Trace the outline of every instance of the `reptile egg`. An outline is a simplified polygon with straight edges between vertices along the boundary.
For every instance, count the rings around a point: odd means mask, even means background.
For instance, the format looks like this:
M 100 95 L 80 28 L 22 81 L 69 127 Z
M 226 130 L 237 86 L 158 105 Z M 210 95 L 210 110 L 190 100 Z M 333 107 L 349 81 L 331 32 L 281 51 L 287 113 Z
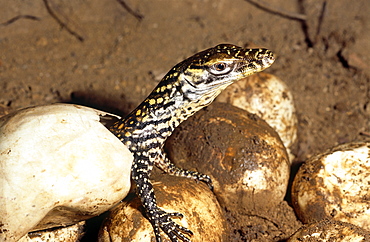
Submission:
M 210 175 L 215 187 L 214 191 L 221 204 L 231 211 L 246 213 L 261 209 L 265 210 L 275 206 L 281 202 L 286 194 L 290 171 L 290 165 L 284 145 L 275 130 L 259 117 L 246 111 L 225 103 L 215 103 L 205 109 L 201 110 L 178 127 L 166 143 L 166 147 L 170 158 L 177 166 L 190 170 L 195 169 L 204 174 Z
M 252 113 L 256 114 L 267 122 L 272 127 L 276 130 L 287 149 L 291 162 L 294 157 L 291 152 L 292 147 L 297 138 L 297 118 L 292 95 L 287 85 L 280 79 L 273 75 L 265 73 L 259 73 L 254 75 L 250 76 L 231 85 L 222 92 L 216 100 L 220 102 L 226 102 Z
M 370 231 L 370 142 L 363 141 L 344 144 L 337 146 L 318 155 L 312 157 L 301 166 L 294 180 L 292 187 L 292 197 L 293 205 L 297 214 L 304 223 L 310 223 L 326 219 L 331 219 L 351 223 Z
M 100 121 L 116 117 L 100 111 L 85 107 L 67 104 L 51 105 L 27 108 L 4 116 L 0 119 L 0 189 L 2 193 L 0 197 L 0 222 L 1 226 L 0 241 L 16 241 L 28 232 L 73 224 L 104 212 L 117 203 L 126 196 L 130 188 L 130 170 L 133 158 L 127 147 L 122 144 Z
M 370 236 L 369 232 L 363 229 L 352 224 L 347 223 L 338 221 L 330 220 L 324 220 L 308 225 L 304 226 L 295 233 L 287 242 L 313 242 L 311 241 L 320 242 L 342 241 L 351 242 L 363 242 L 370 241 Z
M 23 237 L 22 238 L 19 242 L 78 242 L 83 235 L 83 230 L 85 223 L 85 221 L 84 221 L 79 222 L 79 223 L 65 227 L 62 227 L 41 231 L 32 232 Z
M 208 186 L 201 182 L 199 183 L 187 178 L 181 178 L 163 174 L 152 176 L 154 189 L 159 207 L 168 212 L 179 212 L 184 215 L 183 219 L 174 217 L 173 220 L 180 225 L 190 229 L 194 234 L 190 237 L 192 242 L 216 242 L 227 241 L 226 228 L 226 223 L 219 205 L 216 198 L 211 191 Z M 119 242 L 123 241 L 144 242 L 149 242 L 154 241 L 154 234 L 152 226 L 148 220 L 143 215 L 143 208 L 140 201 L 135 194 L 128 196 L 122 204 L 113 209 L 101 228 L 99 234 L 99 242 Z M 163 233 L 161 233 L 164 242 L 170 242 L 167 236 Z

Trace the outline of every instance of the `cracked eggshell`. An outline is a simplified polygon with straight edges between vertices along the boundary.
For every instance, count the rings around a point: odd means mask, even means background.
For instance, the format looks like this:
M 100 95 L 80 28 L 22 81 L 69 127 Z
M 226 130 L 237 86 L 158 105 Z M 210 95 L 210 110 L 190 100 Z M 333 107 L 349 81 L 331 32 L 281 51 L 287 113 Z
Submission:
M 363 242 L 370 241 L 370 235 L 369 231 L 363 229 L 352 224 L 338 221 L 330 220 L 324 220 L 308 225 L 304 226 L 295 233 L 287 242 L 330 242 L 334 241 L 357 242 Z
M 297 214 L 304 223 L 310 223 L 326 219 L 331 219 L 351 223 L 370 231 L 370 141 L 363 141 L 344 144 L 335 147 L 311 158 L 304 163 L 300 168 L 295 178 L 292 187 L 292 200 L 294 208 Z
M 290 172 L 290 165 L 285 147 L 275 130 L 259 117 L 246 111 L 225 103 L 215 103 L 200 111 L 179 126 L 167 142 L 166 146 L 170 159 L 179 167 L 191 170 L 195 169 L 204 174 L 210 175 L 215 187 L 214 191 L 222 206 L 226 206 L 229 211 L 247 213 L 260 209 L 267 210 L 282 202 L 286 193 Z
M 297 138 L 297 118 L 292 95 L 287 85 L 280 79 L 273 75 L 265 73 L 258 73 L 232 84 L 221 93 L 216 100 L 220 102 L 228 103 L 252 113 L 256 114 L 268 123 L 278 133 L 286 148 L 291 162 L 294 158 L 291 149 Z
M 154 189 L 159 207 L 168 212 L 179 212 L 183 214 L 184 218 L 179 218 L 173 217 L 173 220 L 180 225 L 189 229 L 194 233 L 192 236 L 188 235 L 192 242 L 215 242 L 228 241 L 227 236 L 227 225 L 218 201 L 207 185 L 202 182 L 198 183 L 190 179 L 171 176 L 169 175 L 161 174 L 152 177 Z M 100 229 L 98 242 L 121 242 L 125 241 L 140 242 L 150 242 L 155 240 L 153 229 L 147 218 L 143 216 L 143 209 L 140 201 L 135 194 L 127 197 L 124 202 L 112 210 Z M 162 232 L 162 238 L 164 242 L 170 242 L 169 238 Z
M 0 211 L 0 241 L 16 241 L 28 232 L 72 224 L 102 213 L 106 211 L 126 196 L 130 188 L 130 170 L 133 159 L 132 153 L 102 124 L 102 120 L 117 118 L 113 115 L 87 107 L 68 104 L 55 104 L 28 108 L 6 115 L 0 119 Z
M 83 231 L 85 223 L 85 221 L 84 221 L 79 222 L 79 223 L 65 227 L 62 227 L 40 231 L 32 232 L 28 234 L 21 238 L 18 242 L 78 242 L 83 235 Z

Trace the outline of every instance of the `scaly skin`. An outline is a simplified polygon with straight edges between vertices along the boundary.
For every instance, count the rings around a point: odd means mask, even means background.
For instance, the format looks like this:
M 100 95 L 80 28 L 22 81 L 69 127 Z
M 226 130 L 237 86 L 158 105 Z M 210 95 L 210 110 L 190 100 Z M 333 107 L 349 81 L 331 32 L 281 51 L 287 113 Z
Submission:
M 176 65 L 162 80 L 146 99 L 124 119 L 113 124 L 110 129 L 130 150 L 134 156 L 134 160 L 132 168 L 132 178 L 136 184 L 138 194 L 145 209 L 148 218 L 153 226 L 157 242 L 161 241 L 160 229 L 174 242 L 181 240 L 190 241 L 189 236 L 192 232 L 172 221 L 171 217 L 184 217 L 179 213 L 167 213 L 158 207 L 152 184 L 150 180 L 150 174 L 154 165 L 171 175 L 186 177 L 206 182 L 212 190 L 212 183 L 209 176 L 192 171 L 188 171 L 177 167 L 168 159 L 163 151 L 164 143 L 178 125 L 202 108 L 209 105 L 221 91 L 234 82 L 265 69 L 274 62 L 274 56 L 271 51 L 264 49 L 244 49 L 230 44 L 222 44 L 198 53 Z

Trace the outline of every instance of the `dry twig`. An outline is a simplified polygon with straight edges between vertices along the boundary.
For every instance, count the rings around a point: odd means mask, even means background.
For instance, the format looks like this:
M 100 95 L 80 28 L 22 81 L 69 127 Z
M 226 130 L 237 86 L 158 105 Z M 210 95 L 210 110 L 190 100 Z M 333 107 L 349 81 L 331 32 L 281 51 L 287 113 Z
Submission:
M 361 134 L 359 135 L 370 137 L 370 132 L 363 131 L 359 133 Z
M 314 44 L 316 44 L 316 42 L 317 42 L 320 35 L 322 25 L 324 21 L 324 17 L 326 13 L 326 1 L 324 1 L 323 4 L 320 15 L 318 20 L 318 24 L 316 33 L 314 41 L 313 45 Z
M 75 37 L 80 41 L 83 42 L 84 40 L 84 38 L 76 32 L 69 28 L 67 24 L 66 24 L 60 19 L 59 18 L 51 7 L 48 1 L 49 0 L 43 0 L 46 8 L 48 12 L 57 22 L 62 28 L 66 29 L 69 33 Z
M 256 6 L 266 11 L 271 13 L 276 14 L 283 17 L 296 20 L 305 21 L 307 18 L 307 16 L 302 14 L 289 12 L 271 5 L 268 3 L 264 1 L 260 0 L 245 0 Z
M 36 17 L 37 16 L 27 15 L 19 15 L 17 16 L 16 16 L 2 23 L 0 23 L 0 26 L 6 26 L 11 24 L 21 19 L 27 19 L 36 21 L 40 21 L 40 18 Z
M 125 10 L 131 14 L 140 21 L 144 18 L 144 16 L 137 12 L 136 12 L 129 7 L 124 1 L 125 0 L 116 0 Z

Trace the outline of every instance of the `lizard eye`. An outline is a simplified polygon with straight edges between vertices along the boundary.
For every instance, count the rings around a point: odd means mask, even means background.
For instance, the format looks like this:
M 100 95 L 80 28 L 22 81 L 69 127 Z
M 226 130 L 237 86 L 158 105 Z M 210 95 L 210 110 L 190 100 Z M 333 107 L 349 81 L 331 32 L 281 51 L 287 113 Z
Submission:
M 233 70 L 232 66 L 228 63 L 224 62 L 219 62 L 214 64 L 209 67 L 209 72 L 212 74 L 217 75 L 221 75 L 226 74 L 232 71 Z

